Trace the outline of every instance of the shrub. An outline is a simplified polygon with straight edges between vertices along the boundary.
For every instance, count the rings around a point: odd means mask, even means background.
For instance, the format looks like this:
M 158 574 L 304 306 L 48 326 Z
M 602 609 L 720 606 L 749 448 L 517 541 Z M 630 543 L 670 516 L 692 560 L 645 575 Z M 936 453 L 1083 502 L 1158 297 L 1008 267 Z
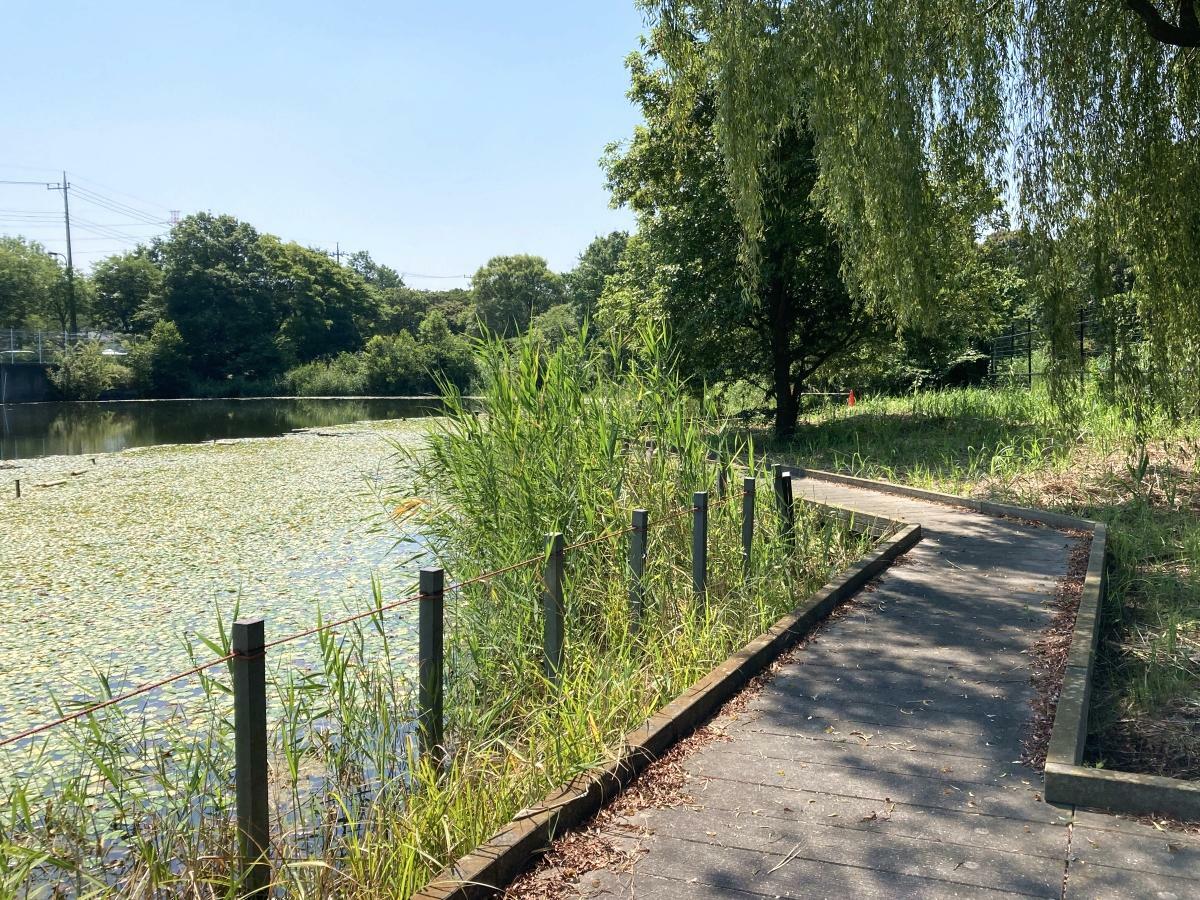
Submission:
M 156 321 L 147 340 L 132 347 L 128 358 L 134 385 L 145 394 L 161 397 L 179 396 L 188 390 L 190 378 L 190 363 L 182 337 L 177 327 L 171 320 Z
M 299 396 L 334 396 L 359 395 L 365 393 L 366 383 L 363 355 L 344 352 L 329 360 L 316 360 L 291 368 L 283 377 L 283 387 L 287 393 Z
M 434 389 L 433 379 L 428 375 L 429 355 L 427 349 L 419 345 L 411 333 L 403 331 L 395 335 L 376 335 L 368 341 L 363 352 L 366 387 L 369 392 L 376 394 L 419 394 L 428 393 Z
M 95 400 L 105 391 L 118 384 L 129 370 L 114 363 L 104 355 L 101 345 L 96 341 L 80 343 L 58 355 L 56 367 L 50 370 L 49 378 L 62 397 L 69 400 Z

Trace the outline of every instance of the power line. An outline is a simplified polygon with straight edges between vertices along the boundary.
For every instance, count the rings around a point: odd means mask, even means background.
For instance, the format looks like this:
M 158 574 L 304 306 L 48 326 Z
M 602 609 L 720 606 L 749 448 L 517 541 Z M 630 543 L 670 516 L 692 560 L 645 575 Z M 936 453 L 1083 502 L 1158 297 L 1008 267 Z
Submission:
M 172 212 L 170 208 L 162 205 L 111 187 L 98 182 L 93 179 L 76 175 L 76 180 L 111 193 L 126 197 L 150 208 Z
M 76 187 L 77 196 L 86 202 L 149 224 L 164 224 L 166 220 L 152 215 L 84 188 Z

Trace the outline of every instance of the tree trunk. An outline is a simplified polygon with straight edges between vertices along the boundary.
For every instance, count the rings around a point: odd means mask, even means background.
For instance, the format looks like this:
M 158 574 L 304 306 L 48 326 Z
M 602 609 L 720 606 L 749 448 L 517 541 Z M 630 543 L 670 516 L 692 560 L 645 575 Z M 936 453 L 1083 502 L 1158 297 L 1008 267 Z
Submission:
M 789 438 L 795 433 L 798 416 L 798 398 L 793 389 L 792 369 L 791 328 L 787 292 L 780 279 L 772 279 L 767 286 L 770 315 L 770 340 L 773 390 L 776 398 L 775 431 L 777 438 Z

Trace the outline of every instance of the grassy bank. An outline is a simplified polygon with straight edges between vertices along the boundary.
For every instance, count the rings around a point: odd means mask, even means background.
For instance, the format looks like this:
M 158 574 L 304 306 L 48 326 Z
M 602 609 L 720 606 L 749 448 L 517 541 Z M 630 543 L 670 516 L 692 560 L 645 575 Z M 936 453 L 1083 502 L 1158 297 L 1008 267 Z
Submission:
M 854 407 L 827 407 L 808 416 L 785 448 L 810 465 L 943 490 L 1061 511 L 1107 522 L 1110 526 L 1111 573 L 1088 755 L 1095 763 L 1128 770 L 1200 778 L 1200 455 L 1200 423 L 1151 418 L 1137 432 L 1129 415 L 1091 390 L 1082 402 L 1078 423 L 1068 428 L 1059 423 L 1044 391 L 1006 390 L 957 390 L 862 402 Z
M 423 453 L 399 448 L 414 476 L 397 480 L 388 500 L 457 582 L 472 582 L 447 594 L 447 713 L 449 760 L 442 770 L 411 756 L 412 666 L 401 634 L 406 607 L 315 635 L 312 650 L 301 653 L 299 644 L 270 651 L 273 856 L 280 895 L 373 898 L 407 896 L 445 863 L 480 843 L 518 812 L 582 770 L 609 757 L 623 734 L 692 683 L 866 548 L 842 523 L 801 511 L 795 551 L 781 544 L 772 504 L 761 502 L 753 576 L 742 579 L 737 502 L 712 507 L 708 602 L 690 595 L 690 497 L 715 479 L 706 457 L 714 410 L 687 397 L 655 335 L 646 333 L 636 347 L 600 348 L 569 340 L 551 353 L 535 340 L 482 347 L 478 360 L 487 385 L 483 417 L 452 396 L 447 417 L 430 421 Z M 189 702 L 98 713 L 10 755 L 0 833 L 2 894 L 18 897 L 31 884 L 112 897 L 236 895 L 232 858 L 230 706 L 227 674 L 218 668 Z M 558 687 L 542 677 L 538 594 L 546 533 L 555 530 L 579 546 L 566 555 L 566 660 Z M 651 511 L 645 611 L 634 629 L 628 605 L 624 529 L 638 506 Z M 228 646 L 222 627 L 209 637 L 214 652 Z M 716 425 L 728 453 L 745 451 Z M 499 568 L 504 574 L 471 581 Z

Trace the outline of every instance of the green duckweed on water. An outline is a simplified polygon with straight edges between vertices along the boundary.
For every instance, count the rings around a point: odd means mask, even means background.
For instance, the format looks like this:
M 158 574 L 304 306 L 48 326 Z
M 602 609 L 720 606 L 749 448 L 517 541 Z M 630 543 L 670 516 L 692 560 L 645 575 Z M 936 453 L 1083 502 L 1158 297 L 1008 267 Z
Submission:
M 425 425 L 415 420 L 360 423 L 269 438 L 186 445 L 163 445 L 92 457 L 62 456 L 19 461 L 0 471 L 0 616 L 6 625 L 0 634 L 0 735 L 27 728 L 56 714 L 52 697 L 64 702 L 97 697 L 102 672 L 116 690 L 190 666 L 186 640 L 218 633 L 218 613 L 227 621 L 234 610 L 266 615 L 268 639 L 313 626 L 320 609 L 327 617 L 363 605 L 371 595 L 373 574 L 380 578 L 384 598 L 408 588 L 412 571 L 402 564 L 417 550 L 390 522 L 376 490 L 396 479 L 396 446 L 420 441 Z M 22 498 L 16 499 L 14 481 L 22 481 Z

